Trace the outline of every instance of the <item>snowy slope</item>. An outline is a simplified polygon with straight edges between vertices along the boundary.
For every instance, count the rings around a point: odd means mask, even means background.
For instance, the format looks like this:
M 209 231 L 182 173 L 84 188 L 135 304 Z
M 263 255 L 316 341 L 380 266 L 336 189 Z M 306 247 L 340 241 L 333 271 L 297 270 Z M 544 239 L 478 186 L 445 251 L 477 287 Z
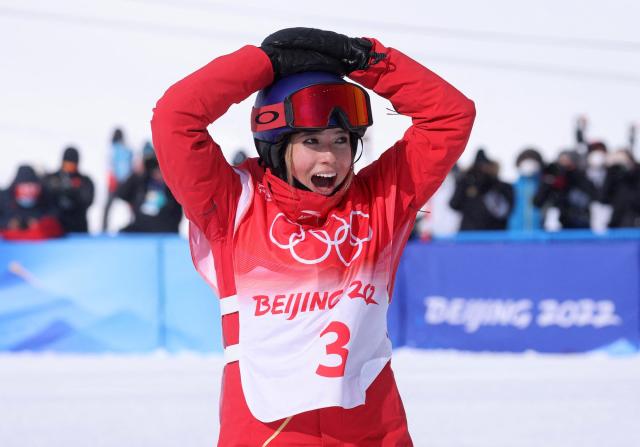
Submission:
M 453 447 L 637 447 L 640 443 L 637 416 L 640 412 L 640 356 L 610 357 L 597 354 L 569 356 L 470 354 L 398 350 L 393 365 L 408 415 L 411 432 L 416 446 Z M 13 355 L 0 357 L 0 444 L 4 447 L 34 447 L 38 446 L 93 447 L 172 447 L 177 446 L 202 447 L 215 445 L 218 428 L 217 419 L 221 358 L 184 355 L 175 357 L 159 354 L 151 357 L 117 356 L 94 357 Z

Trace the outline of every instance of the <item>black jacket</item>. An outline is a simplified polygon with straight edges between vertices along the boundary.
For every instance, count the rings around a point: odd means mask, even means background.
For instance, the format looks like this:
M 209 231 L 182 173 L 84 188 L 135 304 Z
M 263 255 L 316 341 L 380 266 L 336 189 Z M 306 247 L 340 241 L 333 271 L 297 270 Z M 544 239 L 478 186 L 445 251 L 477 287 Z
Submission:
M 615 165 L 608 168 L 603 187 L 602 194 L 602 201 L 611 205 L 613 209 L 609 227 L 613 228 L 626 227 L 640 227 L 640 167 L 635 166 L 631 169 L 625 169 L 624 167 Z
M 545 168 L 540 186 L 533 200 L 534 205 L 539 208 L 546 207 L 555 207 L 559 209 L 560 215 L 559 219 L 563 228 L 590 228 L 590 203 L 598 198 L 596 187 L 586 176 L 583 172 L 577 169 L 570 170 L 562 167 L 555 162 Z
M 482 172 L 478 169 L 472 168 L 458 180 L 454 193 L 450 201 L 450 207 L 462 213 L 462 219 L 460 227 L 460 231 L 473 230 L 502 230 L 506 229 L 508 218 L 513 207 L 514 199 L 513 189 L 511 185 L 501 181 L 497 178 Z
M 116 196 L 126 201 L 131 205 L 134 216 L 133 222 L 120 231 L 124 232 L 177 233 L 182 215 L 182 208 L 171 193 L 169 189 L 164 183 L 153 179 L 152 172 L 148 171 L 143 174 L 133 174 L 116 189 Z
M 61 170 L 44 177 L 44 184 L 57 210 L 59 218 L 65 232 L 79 232 L 84 233 L 88 232 L 87 215 L 87 211 L 94 199 L 94 185 L 90 178 L 79 173 L 70 174 Z

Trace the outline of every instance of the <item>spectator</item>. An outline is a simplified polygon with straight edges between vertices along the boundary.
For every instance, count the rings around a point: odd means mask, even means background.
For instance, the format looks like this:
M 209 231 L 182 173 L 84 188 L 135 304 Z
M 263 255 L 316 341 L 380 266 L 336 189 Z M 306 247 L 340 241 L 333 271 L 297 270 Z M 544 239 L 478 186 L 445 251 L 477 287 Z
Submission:
M 609 228 L 630 227 L 640 227 L 640 168 L 634 160 L 630 151 L 626 150 L 619 150 L 610 154 L 609 161 L 610 166 L 608 169 L 604 184 L 602 197 L 604 202 L 612 206 L 612 214 L 609 224 Z
M 61 169 L 44 177 L 44 184 L 51 196 L 53 203 L 57 207 L 60 222 L 65 232 L 88 233 L 87 211 L 94 199 L 94 185 L 90 178 L 78 172 L 79 158 L 79 151 L 73 147 L 69 147 L 64 150 Z
M 121 232 L 177 233 L 182 215 L 182 209 L 164 182 L 156 156 L 151 145 L 147 143 L 143 151 L 143 173 L 134 173 L 122 184 L 117 188 L 116 195 L 131 205 L 133 213 L 133 222 L 121 230 Z
M 603 203 L 603 190 L 607 169 L 606 163 L 607 159 L 607 147 L 601 140 L 587 144 L 586 169 L 585 173 L 587 177 L 595 187 L 596 193 L 595 199 L 590 206 L 590 225 L 593 231 L 605 231 L 611 218 L 612 211 L 611 206 Z
M 602 189 L 607 169 L 606 165 L 607 157 L 607 146 L 602 142 L 599 141 L 588 144 L 587 148 L 586 167 L 586 176 L 593 184 L 599 193 Z
M 9 192 L 2 189 L 0 189 L 0 233 L 6 226 L 6 221 L 8 220 L 7 216 L 8 212 L 8 198 Z
M 61 236 L 64 232 L 57 218 L 55 208 L 44 188 L 43 183 L 31 166 L 27 165 L 20 165 L 15 178 L 7 190 L 2 194 L 4 198 L 1 199 L 3 211 L 0 217 L 0 230 L 6 239 L 42 239 Z
M 562 228 L 590 228 L 590 203 L 596 199 L 596 188 L 580 168 L 580 156 L 576 151 L 566 150 L 560 153 L 556 162 L 550 164 L 544 169 L 540 186 L 534 198 L 534 205 L 540 208 L 557 208 L 559 213 L 559 221 Z
M 540 230 L 542 227 L 542 214 L 538 207 L 534 206 L 533 199 L 539 187 L 542 168 L 544 164 L 541 154 L 535 148 L 529 148 L 522 151 L 518 156 L 516 160 L 516 165 L 519 175 L 514 186 L 515 201 L 513 210 L 509 218 L 508 226 L 509 230 L 516 231 L 529 231 Z
M 126 146 L 123 131 L 119 128 L 115 128 L 112 138 L 109 164 L 108 181 L 108 196 L 103 216 L 102 231 L 106 232 L 108 229 L 109 215 L 111 207 L 116 196 L 116 189 L 132 174 L 133 168 L 133 151 Z
M 497 163 L 488 159 L 484 151 L 480 149 L 471 168 L 459 179 L 454 193 L 450 201 L 450 207 L 463 213 L 460 227 L 460 231 L 473 230 L 502 230 L 506 229 L 508 217 L 513 206 L 513 190 L 510 184 L 501 181 L 498 177 L 499 167 Z

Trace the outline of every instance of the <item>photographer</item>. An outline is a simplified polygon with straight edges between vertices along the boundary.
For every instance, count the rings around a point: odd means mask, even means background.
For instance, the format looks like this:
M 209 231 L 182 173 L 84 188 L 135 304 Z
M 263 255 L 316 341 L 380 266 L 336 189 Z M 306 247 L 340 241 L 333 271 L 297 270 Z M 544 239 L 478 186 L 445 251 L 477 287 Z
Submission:
M 597 189 L 580 168 L 580 158 L 577 152 L 567 150 L 561 152 L 556 162 L 550 164 L 543 170 L 542 181 L 533 201 L 534 205 L 540 208 L 548 208 L 553 207 L 559 209 L 559 220 L 562 227 L 566 229 L 590 228 L 590 204 L 597 198 Z
M 488 159 L 483 149 L 479 149 L 472 167 L 459 179 L 454 193 L 449 203 L 452 209 L 462 212 L 461 231 L 480 230 L 506 230 L 507 220 L 513 207 L 514 198 L 512 185 L 499 180 L 498 175 L 499 167 L 497 163 Z
M 119 231 L 126 233 L 178 233 L 183 210 L 165 183 L 153 148 L 149 142 L 143 147 L 142 173 L 134 173 L 119 186 L 116 191 L 116 196 L 129 204 L 133 213 L 133 221 Z
M 67 147 L 63 154 L 61 169 L 44 177 L 44 184 L 51 196 L 53 202 L 58 210 L 59 218 L 65 232 L 88 233 L 87 212 L 94 199 L 94 185 L 90 178 L 78 172 L 79 152 L 75 147 Z
M 608 168 L 604 183 L 602 198 L 603 202 L 612 205 L 613 211 L 609 225 L 610 228 L 629 227 L 640 227 L 640 168 L 628 150 L 619 150 L 610 154 L 609 161 L 610 165 Z

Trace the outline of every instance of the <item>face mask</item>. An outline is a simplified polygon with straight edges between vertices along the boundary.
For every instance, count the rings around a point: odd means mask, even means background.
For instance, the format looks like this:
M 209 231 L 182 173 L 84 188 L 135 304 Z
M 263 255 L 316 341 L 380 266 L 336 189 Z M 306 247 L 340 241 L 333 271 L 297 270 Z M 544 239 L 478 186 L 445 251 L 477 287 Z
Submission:
M 587 162 L 590 167 L 596 168 L 600 168 L 604 166 L 606 162 L 606 154 L 602 151 L 598 150 L 590 153 L 587 158 Z
M 536 161 L 532 159 L 524 159 L 518 166 L 518 171 L 521 176 L 525 177 L 529 177 L 538 174 L 540 171 L 540 164 Z
M 25 208 L 32 208 L 35 206 L 36 200 L 31 198 L 20 198 L 15 200 L 20 207 Z

